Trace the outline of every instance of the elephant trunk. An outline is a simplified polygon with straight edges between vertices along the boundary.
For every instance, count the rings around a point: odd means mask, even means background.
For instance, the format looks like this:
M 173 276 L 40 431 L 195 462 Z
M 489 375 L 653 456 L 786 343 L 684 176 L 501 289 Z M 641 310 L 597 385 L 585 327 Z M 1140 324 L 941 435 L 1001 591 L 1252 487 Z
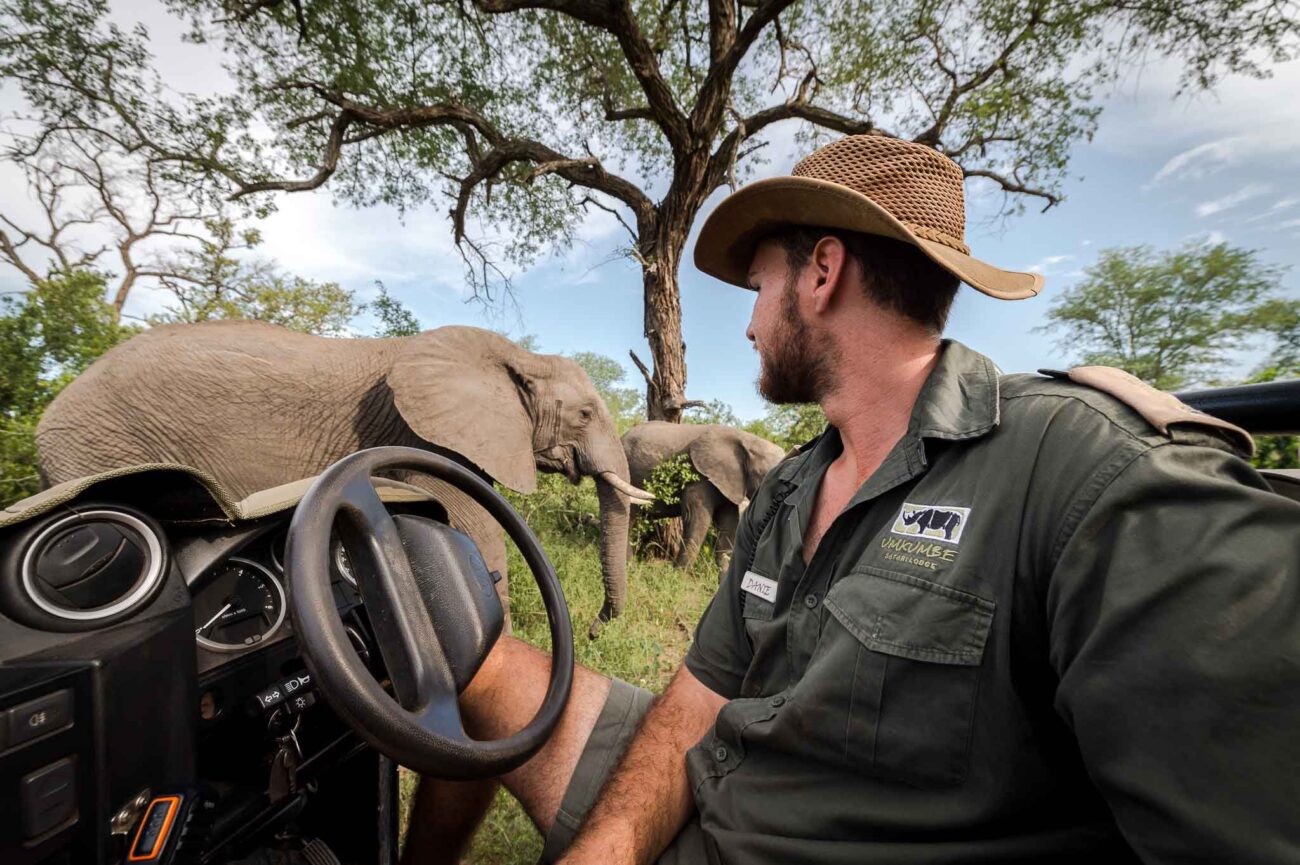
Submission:
M 601 533 L 601 567 L 605 590 L 605 598 L 600 612 L 590 625 L 589 637 L 594 639 L 604 624 L 621 613 L 626 601 L 627 585 L 629 514 L 629 501 L 621 492 L 598 476 L 596 483 L 600 511 Z

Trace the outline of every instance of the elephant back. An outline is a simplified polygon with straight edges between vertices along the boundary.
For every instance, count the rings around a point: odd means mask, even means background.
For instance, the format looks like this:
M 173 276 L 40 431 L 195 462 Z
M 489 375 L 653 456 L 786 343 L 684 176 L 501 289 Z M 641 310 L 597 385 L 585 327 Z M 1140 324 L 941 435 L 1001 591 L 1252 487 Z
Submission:
M 729 501 L 739 504 L 753 494 L 764 475 L 779 463 L 784 454 L 781 448 L 768 440 L 735 427 L 715 424 L 675 424 L 657 421 L 637 425 L 627 432 L 623 439 L 633 483 L 642 486 L 657 466 L 665 461 L 684 454 L 688 456 L 695 470 L 714 484 Z
M 43 473 L 50 484 L 108 469 L 148 462 L 175 462 L 208 471 L 239 495 L 312 475 L 326 466 L 328 455 L 353 451 L 358 439 L 351 416 L 380 377 L 389 340 L 332 339 L 297 333 L 262 322 L 221 321 L 155 327 L 108 351 L 67 387 L 50 405 L 37 428 L 37 443 Z

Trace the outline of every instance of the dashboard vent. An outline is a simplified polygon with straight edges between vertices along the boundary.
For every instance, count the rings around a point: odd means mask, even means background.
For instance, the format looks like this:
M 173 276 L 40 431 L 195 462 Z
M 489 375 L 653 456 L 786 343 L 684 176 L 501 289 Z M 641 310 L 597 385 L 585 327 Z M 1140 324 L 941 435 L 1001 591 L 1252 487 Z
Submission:
M 165 565 L 161 539 L 154 528 L 130 513 L 105 508 L 71 514 L 44 527 L 29 545 L 22 561 L 22 587 L 29 600 L 44 613 L 66 621 L 88 623 L 123 615 L 145 603 L 161 583 Z

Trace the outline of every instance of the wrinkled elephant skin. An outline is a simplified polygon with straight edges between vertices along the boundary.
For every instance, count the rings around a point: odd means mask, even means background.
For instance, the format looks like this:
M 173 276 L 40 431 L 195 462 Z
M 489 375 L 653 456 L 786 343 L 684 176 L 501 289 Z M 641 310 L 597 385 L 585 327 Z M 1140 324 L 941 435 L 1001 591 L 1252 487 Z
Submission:
M 625 598 L 628 513 L 629 473 L 612 418 L 584 370 L 571 359 L 528 352 L 496 333 L 472 327 L 446 327 L 407 337 L 384 339 L 325 338 L 301 334 L 256 321 L 155 327 L 112 349 L 69 385 L 49 407 L 38 428 L 37 439 L 44 481 L 50 484 L 121 466 L 150 462 L 177 462 L 212 474 L 236 497 L 317 474 L 348 453 L 373 446 L 400 445 L 424 448 L 455 456 L 513 491 L 533 492 L 536 470 L 564 473 L 575 484 L 585 476 L 596 477 L 601 502 L 602 552 L 606 598 L 601 621 L 617 616 Z M 502 531 L 480 506 L 442 483 L 423 478 L 416 482 L 433 492 L 447 508 L 450 522 L 472 536 L 492 568 L 505 575 L 505 546 Z
M 722 425 L 678 424 L 654 421 L 637 426 L 625 433 L 622 440 L 633 485 L 643 487 L 654 470 L 665 461 L 686 454 L 701 479 L 685 485 L 677 506 L 657 506 L 651 509 L 651 517 L 681 516 L 683 520 L 683 544 L 675 559 L 676 567 L 688 568 L 695 562 L 710 525 L 717 530 L 716 558 L 722 567 L 733 546 L 740 513 L 748 504 L 765 475 L 783 459 L 784 451 L 772 442 L 742 430 Z

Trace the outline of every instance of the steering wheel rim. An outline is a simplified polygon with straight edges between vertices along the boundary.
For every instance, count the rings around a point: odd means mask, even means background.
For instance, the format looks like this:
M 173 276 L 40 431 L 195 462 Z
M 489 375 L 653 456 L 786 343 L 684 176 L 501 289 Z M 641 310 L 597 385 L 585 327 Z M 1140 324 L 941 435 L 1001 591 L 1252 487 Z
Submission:
M 461 465 L 431 452 L 402 447 L 380 447 L 357 452 L 336 462 L 316 479 L 300 502 L 290 523 L 285 557 L 293 627 L 313 681 L 337 713 L 374 748 L 404 766 L 434 776 L 457 780 L 498 776 L 520 766 L 543 746 L 557 725 L 568 699 L 574 675 L 573 629 L 557 574 L 528 525 L 493 487 Z M 450 664 L 422 600 L 396 526 L 370 481 L 372 474 L 389 468 L 421 472 L 449 483 L 485 508 L 518 546 L 542 594 L 551 634 L 552 663 L 547 692 L 536 714 L 519 732 L 500 740 L 474 740 L 465 733 Z M 329 543 L 336 516 L 351 524 L 365 542 L 377 577 L 362 587 L 362 595 L 393 684 L 395 697 L 388 694 L 356 655 L 336 607 L 330 585 Z

